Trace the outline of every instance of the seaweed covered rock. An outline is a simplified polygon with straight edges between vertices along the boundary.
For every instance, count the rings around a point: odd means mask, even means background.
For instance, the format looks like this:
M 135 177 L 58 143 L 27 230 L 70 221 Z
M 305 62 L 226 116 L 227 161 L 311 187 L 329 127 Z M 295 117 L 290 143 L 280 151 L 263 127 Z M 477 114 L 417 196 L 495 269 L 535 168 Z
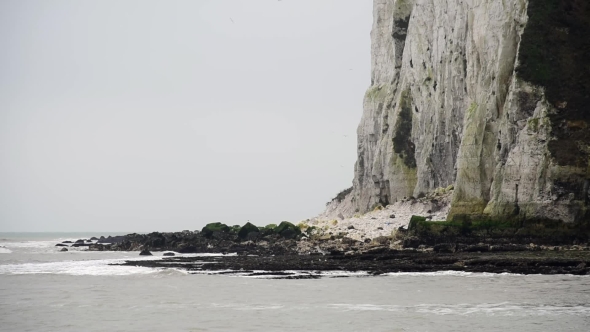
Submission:
M 250 233 L 259 233 L 260 231 L 258 227 L 249 222 L 247 222 L 244 226 L 240 227 L 239 232 L 238 230 L 237 234 L 240 239 L 246 239 Z
M 301 234 L 301 230 L 298 227 L 287 221 L 282 221 L 279 225 L 274 231 L 275 231 L 275 233 L 285 238 L 292 239 L 296 237 Z
M 262 236 L 266 236 L 270 235 L 275 234 L 275 230 L 277 227 L 277 225 L 275 224 L 269 224 L 267 225 L 259 228 L 259 230 Z
M 201 229 L 201 234 L 206 237 L 211 237 L 214 233 L 215 232 L 219 232 L 226 233 L 230 231 L 230 227 L 225 224 L 218 222 L 214 223 L 210 223 L 203 227 L 202 231 Z

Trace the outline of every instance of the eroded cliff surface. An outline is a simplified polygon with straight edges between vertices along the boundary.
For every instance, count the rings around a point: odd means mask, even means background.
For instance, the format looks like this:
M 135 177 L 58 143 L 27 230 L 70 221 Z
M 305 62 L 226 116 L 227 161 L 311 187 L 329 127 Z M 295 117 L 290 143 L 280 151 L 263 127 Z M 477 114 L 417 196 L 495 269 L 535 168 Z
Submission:
M 368 211 L 377 204 L 386 205 L 411 196 L 420 197 L 441 187 L 456 186 L 449 215 L 484 215 L 502 217 L 544 218 L 571 222 L 587 218 L 589 179 L 590 134 L 588 126 L 590 109 L 590 22 L 590 5 L 584 0 L 374 0 L 374 22 L 372 30 L 372 69 L 371 84 L 364 98 L 364 111 L 358 130 L 358 154 L 352 192 L 332 211 L 345 216 Z

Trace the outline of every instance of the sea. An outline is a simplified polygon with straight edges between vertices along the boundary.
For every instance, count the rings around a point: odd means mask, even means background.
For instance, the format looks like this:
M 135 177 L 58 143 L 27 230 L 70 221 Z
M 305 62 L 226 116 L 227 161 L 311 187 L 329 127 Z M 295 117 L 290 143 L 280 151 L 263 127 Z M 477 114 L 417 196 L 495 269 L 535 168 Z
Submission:
M 93 236 L 122 235 L 117 233 L 0 233 L 0 331 L 310 331 L 590 331 L 590 277 L 567 275 L 532 275 L 463 273 L 444 271 L 433 273 L 397 273 L 373 277 L 362 273 L 328 273 L 320 279 L 291 280 L 201 273 L 193 274 L 174 269 L 158 269 L 110 265 L 125 260 L 162 259 L 161 252 L 149 257 L 140 257 L 137 252 L 91 252 L 81 248 L 72 248 L 66 253 L 54 244 L 67 240 L 87 239 Z

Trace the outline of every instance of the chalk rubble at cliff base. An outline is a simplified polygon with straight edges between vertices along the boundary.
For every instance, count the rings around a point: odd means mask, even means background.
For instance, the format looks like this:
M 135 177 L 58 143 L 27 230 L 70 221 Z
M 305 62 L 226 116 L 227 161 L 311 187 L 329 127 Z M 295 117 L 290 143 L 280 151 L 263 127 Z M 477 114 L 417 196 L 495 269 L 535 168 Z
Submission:
M 362 241 L 384 236 L 389 237 L 396 230 L 401 227 L 407 227 L 412 216 L 416 215 L 426 217 L 431 220 L 442 221 L 446 220 L 453 191 L 452 186 L 447 189 L 442 189 L 422 198 L 407 198 L 386 206 L 377 205 L 373 210 L 364 214 L 356 214 L 348 218 L 342 218 L 338 211 L 330 211 L 329 206 L 325 212 L 317 217 L 304 222 L 309 225 L 317 228 L 319 234 L 330 235 L 343 235 L 358 241 Z M 332 202 L 328 205 L 338 205 L 340 202 Z

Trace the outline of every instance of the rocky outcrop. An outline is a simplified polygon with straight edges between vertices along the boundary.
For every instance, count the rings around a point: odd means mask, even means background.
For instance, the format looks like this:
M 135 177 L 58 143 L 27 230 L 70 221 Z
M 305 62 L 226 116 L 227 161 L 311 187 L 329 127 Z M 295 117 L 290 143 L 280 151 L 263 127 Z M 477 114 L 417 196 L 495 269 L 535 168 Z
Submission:
M 590 133 L 588 129 L 590 118 L 590 68 L 586 62 L 590 55 L 590 4 L 584 0 L 374 0 L 374 22 L 372 32 L 372 62 L 371 85 L 364 96 L 364 111 L 358 130 L 358 154 L 352 191 L 331 210 L 346 217 L 372 210 L 377 204 L 386 205 L 410 197 L 419 197 L 453 184 L 455 188 L 449 218 L 460 215 L 526 219 L 548 219 L 572 222 L 587 219 L 590 183 Z

